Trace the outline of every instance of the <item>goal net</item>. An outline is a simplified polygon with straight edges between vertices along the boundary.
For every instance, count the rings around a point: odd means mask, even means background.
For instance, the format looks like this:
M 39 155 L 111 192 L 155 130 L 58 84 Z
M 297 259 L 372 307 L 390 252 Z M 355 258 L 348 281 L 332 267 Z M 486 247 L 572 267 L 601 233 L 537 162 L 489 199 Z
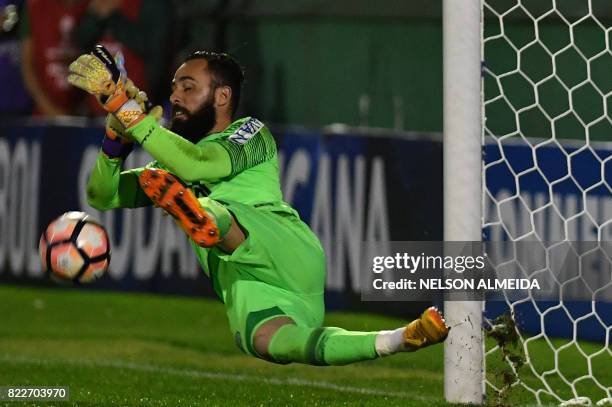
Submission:
M 482 230 L 486 251 L 499 277 L 537 279 L 542 289 L 503 293 L 485 303 L 484 326 L 501 330 L 485 340 L 484 360 L 485 368 L 484 380 L 487 397 L 504 399 L 497 403 L 572 405 L 612 405 L 612 113 L 612 9 L 610 0 L 483 0 L 482 5 L 482 142 Z

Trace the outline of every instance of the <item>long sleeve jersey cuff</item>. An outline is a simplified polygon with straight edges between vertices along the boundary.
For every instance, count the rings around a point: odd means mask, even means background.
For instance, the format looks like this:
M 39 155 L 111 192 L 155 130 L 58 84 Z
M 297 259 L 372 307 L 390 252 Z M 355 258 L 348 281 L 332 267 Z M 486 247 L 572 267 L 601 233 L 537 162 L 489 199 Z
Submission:
M 147 116 L 142 120 L 134 126 L 127 129 L 127 133 L 133 137 L 137 141 L 142 145 L 150 135 L 155 131 L 161 128 L 153 116 Z

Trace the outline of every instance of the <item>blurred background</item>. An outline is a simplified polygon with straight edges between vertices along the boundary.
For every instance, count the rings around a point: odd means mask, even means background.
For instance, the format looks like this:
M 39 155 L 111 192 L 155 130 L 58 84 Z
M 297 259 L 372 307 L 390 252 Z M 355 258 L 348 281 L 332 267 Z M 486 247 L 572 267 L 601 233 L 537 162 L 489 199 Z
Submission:
M 367 1 L 338 0 L 331 2 L 308 0 L 293 1 L 203 0 L 1 0 L 2 24 L 0 51 L 0 77 L 5 89 L 0 105 L 2 116 L 29 115 L 52 117 L 61 115 L 96 116 L 102 112 L 83 93 L 69 87 L 66 81 L 66 65 L 81 53 L 89 51 L 95 43 L 104 43 L 111 51 L 124 51 L 130 77 L 158 103 L 166 103 L 173 73 L 184 56 L 198 48 L 230 52 L 245 66 L 247 80 L 241 111 L 275 124 L 319 126 L 335 123 L 411 131 L 438 132 L 442 131 L 442 46 L 441 1 L 421 2 L 386 1 L 375 5 Z M 582 20 L 570 31 L 567 26 L 588 13 L 588 2 L 580 0 L 558 0 L 556 11 L 538 20 L 538 43 L 529 45 L 536 36 L 533 19 L 551 11 L 550 1 L 523 1 L 524 8 L 505 13 L 503 28 L 489 10 L 490 24 L 484 25 L 487 35 L 503 32 L 503 36 L 486 43 L 487 65 L 494 69 L 506 69 L 516 65 L 516 49 L 523 47 L 521 71 L 536 81 L 552 73 L 553 61 L 558 70 L 554 73 L 571 87 L 587 74 L 585 62 L 575 48 L 563 49 L 571 41 L 588 59 L 606 48 L 606 32 L 593 18 Z M 519 75 L 511 75 L 503 80 L 512 104 L 528 101 L 533 92 Z M 563 88 L 554 81 L 540 87 L 540 104 L 563 112 Z M 610 82 L 609 43 L 608 54 L 590 64 L 590 74 L 594 81 L 607 86 Z M 609 25 L 612 6 L 606 1 L 592 0 L 593 13 L 605 27 Z M 488 114 L 498 118 L 497 127 L 508 127 L 514 121 L 501 106 L 491 106 Z M 592 89 L 583 89 L 576 97 L 581 111 L 597 104 Z M 544 136 L 537 112 L 526 112 L 522 118 L 533 127 L 534 136 Z M 493 0 L 491 9 L 503 13 L 517 2 L 507 0 Z M 606 128 L 598 129 L 594 138 L 605 139 Z M 551 59 L 546 51 L 562 51 Z M 576 127 L 570 118 L 563 125 Z M 560 137 L 576 137 L 567 131 Z M 491 81 L 489 88 L 499 86 Z
M 172 74 L 184 56 L 196 49 L 220 50 L 234 55 L 245 67 L 247 81 L 241 110 L 278 124 L 323 125 L 333 123 L 425 131 L 441 131 L 441 2 L 430 2 L 414 5 L 390 1 L 383 8 L 366 1 L 336 1 L 331 3 L 318 1 L 173 1 L 151 0 L 122 1 L 116 0 L 45 0 L 23 1 L 3 0 L 2 65 L 2 82 L 11 84 L 11 98 L 5 98 L 2 114 L 73 115 L 94 115 L 99 112 L 87 103 L 83 96 L 67 86 L 65 79 L 66 64 L 100 41 L 113 51 L 120 49 L 125 53 L 129 75 L 159 103 L 168 97 Z

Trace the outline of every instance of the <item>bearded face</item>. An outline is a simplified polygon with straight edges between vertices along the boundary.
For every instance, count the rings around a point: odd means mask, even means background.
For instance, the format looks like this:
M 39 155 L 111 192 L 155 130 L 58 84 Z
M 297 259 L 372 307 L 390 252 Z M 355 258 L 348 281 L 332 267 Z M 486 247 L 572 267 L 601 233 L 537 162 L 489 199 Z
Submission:
M 216 122 L 216 114 L 214 106 L 214 92 L 211 92 L 210 97 L 205 100 L 195 111 L 191 112 L 177 104 L 172 104 L 172 108 L 171 125 L 170 130 L 193 143 L 196 143 L 206 136 L 212 129 Z

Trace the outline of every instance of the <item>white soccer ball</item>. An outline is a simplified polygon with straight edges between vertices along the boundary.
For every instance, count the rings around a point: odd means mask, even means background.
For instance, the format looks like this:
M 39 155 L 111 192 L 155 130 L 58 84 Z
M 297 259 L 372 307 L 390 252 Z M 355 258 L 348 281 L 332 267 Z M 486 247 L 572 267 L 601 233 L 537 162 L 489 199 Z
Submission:
M 107 232 L 103 226 L 89 217 L 85 212 L 67 212 L 51 222 L 41 236 L 39 244 L 39 251 L 43 268 L 52 278 L 77 283 L 89 283 L 103 275 L 108 268 L 110 261 L 111 249 Z

